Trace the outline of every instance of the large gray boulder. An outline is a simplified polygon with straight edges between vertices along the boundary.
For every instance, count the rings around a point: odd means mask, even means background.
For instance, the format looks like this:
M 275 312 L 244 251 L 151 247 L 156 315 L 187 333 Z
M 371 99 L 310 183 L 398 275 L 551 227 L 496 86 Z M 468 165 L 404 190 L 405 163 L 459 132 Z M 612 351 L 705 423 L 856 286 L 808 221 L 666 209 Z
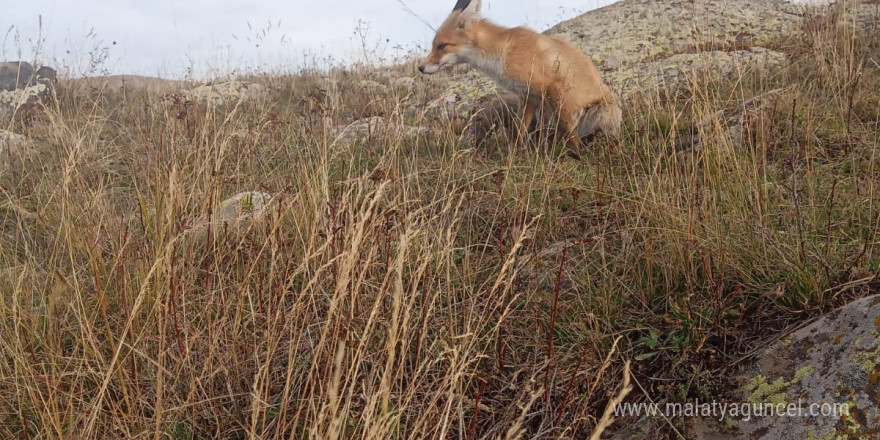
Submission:
M 422 110 L 423 114 L 430 119 L 440 120 L 444 121 L 454 119 L 469 119 L 476 109 L 480 108 L 484 103 L 506 95 L 493 81 L 472 69 L 462 75 L 458 75 L 449 79 L 442 77 L 435 80 L 443 84 L 438 89 L 442 90 L 441 95 L 426 103 Z
M 42 103 L 46 102 L 54 96 L 55 86 L 57 82 L 57 74 L 54 69 L 44 66 L 36 69 L 30 63 L 18 61 L 0 62 L 0 124 L 6 124 L 13 116 L 23 116 Z
M 701 421 L 694 426 L 694 438 L 705 440 L 748 439 L 779 440 L 828 439 L 876 439 L 880 430 L 880 296 L 872 296 L 850 304 L 823 317 L 766 348 L 742 378 L 740 391 L 742 403 L 757 405 L 762 404 L 783 405 L 784 409 L 793 408 L 792 416 L 752 417 L 748 419 L 728 420 L 723 425 L 712 421 Z
M 660 90 L 670 94 L 696 80 L 702 82 L 709 79 L 738 76 L 750 70 L 780 67 L 786 63 L 786 55 L 763 47 L 788 34 L 801 23 L 803 7 L 782 0 L 625 0 L 558 24 L 545 33 L 570 41 L 592 57 L 603 72 L 604 78 L 624 99 L 640 92 L 653 93 Z
M 670 95 L 689 85 L 697 85 L 713 79 L 736 78 L 750 72 L 764 72 L 787 65 L 787 57 L 782 53 L 760 47 L 752 47 L 744 50 L 724 51 L 717 50 L 695 53 L 676 54 L 657 61 L 640 63 L 631 67 L 614 70 L 604 73 L 605 80 L 625 98 L 641 93 L 654 94 L 661 91 Z
M 560 23 L 546 32 L 550 35 L 555 35 L 571 42 L 595 59 L 599 65 L 609 69 L 616 69 L 661 59 L 677 54 L 719 49 L 730 50 L 764 45 L 790 32 L 799 22 L 798 7 L 783 0 L 625 0 Z

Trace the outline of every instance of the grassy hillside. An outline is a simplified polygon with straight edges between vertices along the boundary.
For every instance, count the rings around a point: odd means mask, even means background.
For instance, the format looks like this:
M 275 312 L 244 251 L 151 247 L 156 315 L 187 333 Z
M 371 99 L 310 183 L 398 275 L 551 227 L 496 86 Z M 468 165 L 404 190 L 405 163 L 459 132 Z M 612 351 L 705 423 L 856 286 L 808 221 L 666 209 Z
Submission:
M 773 46 L 791 56 L 786 68 L 729 79 L 696 78 L 679 94 L 639 96 L 625 104 L 625 129 L 619 142 L 601 137 L 579 161 L 563 158 L 563 148 L 541 140 L 516 145 L 497 132 L 478 144 L 465 135 L 468 121 L 448 122 L 407 110 L 411 99 L 437 97 L 446 83 L 417 77 L 414 89 L 390 87 L 380 93 L 363 86 L 371 71 L 335 72 L 331 83 L 318 74 L 253 78 L 275 91 L 268 100 L 206 111 L 197 105 L 165 104 L 142 93 L 63 86 L 54 107 L 11 128 L 39 142 L 0 161 L 0 438 L 365 438 L 585 438 L 595 430 L 607 403 L 620 389 L 625 361 L 632 361 L 633 400 L 658 401 L 724 395 L 732 372 L 760 345 L 788 327 L 878 289 L 880 209 L 880 38 L 840 29 L 832 20 L 815 20 Z M 222 199 L 253 189 L 275 197 L 264 215 L 230 223 L 212 219 Z M 749 116 L 741 144 L 724 135 L 722 110 L 775 90 L 773 104 Z M 332 131 L 346 121 L 381 114 L 392 123 L 351 143 L 338 142 Z M 405 135 L 403 124 L 430 128 L 427 133 Z M 673 439 L 681 421 L 673 420 L 663 434 Z M 701 149 L 687 146 L 698 135 Z

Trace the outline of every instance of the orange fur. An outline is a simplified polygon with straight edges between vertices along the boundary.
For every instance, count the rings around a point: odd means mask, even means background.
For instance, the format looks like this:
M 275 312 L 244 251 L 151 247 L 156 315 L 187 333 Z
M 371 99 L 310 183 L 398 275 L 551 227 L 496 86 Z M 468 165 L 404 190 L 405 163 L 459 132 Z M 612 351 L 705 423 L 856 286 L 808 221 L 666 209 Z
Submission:
M 503 88 L 522 97 L 522 123 L 525 128 L 530 127 L 538 110 L 548 104 L 557 119 L 570 149 L 582 146 L 581 138 L 600 130 L 615 136 L 619 133 L 621 113 L 611 89 L 604 83 L 592 59 L 566 41 L 537 33 L 527 28 L 504 28 L 482 20 L 479 14 L 480 0 L 458 2 L 466 6 L 462 9 L 456 9 L 438 30 L 431 51 L 419 69 L 422 73 L 432 74 L 452 65 L 464 63 L 471 65 L 494 80 Z

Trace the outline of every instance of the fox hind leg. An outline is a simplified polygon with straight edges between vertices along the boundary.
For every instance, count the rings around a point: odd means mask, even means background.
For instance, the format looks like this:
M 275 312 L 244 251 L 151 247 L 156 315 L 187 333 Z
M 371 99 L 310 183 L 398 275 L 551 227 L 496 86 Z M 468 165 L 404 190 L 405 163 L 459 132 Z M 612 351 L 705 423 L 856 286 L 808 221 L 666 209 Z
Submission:
M 524 108 L 523 110 L 520 130 L 518 130 L 519 134 L 518 140 L 523 140 L 527 139 L 527 135 L 531 132 L 536 119 L 536 113 L 539 105 L 531 99 L 527 98 L 524 104 Z

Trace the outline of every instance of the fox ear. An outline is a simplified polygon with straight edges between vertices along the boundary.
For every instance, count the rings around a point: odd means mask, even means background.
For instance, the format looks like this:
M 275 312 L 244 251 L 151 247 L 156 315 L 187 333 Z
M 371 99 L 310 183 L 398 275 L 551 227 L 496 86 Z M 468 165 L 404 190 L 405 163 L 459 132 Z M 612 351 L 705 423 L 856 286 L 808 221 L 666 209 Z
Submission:
M 481 20 L 481 0 L 458 0 L 452 12 L 460 11 L 460 16 L 459 27 L 463 27 L 472 24 Z

